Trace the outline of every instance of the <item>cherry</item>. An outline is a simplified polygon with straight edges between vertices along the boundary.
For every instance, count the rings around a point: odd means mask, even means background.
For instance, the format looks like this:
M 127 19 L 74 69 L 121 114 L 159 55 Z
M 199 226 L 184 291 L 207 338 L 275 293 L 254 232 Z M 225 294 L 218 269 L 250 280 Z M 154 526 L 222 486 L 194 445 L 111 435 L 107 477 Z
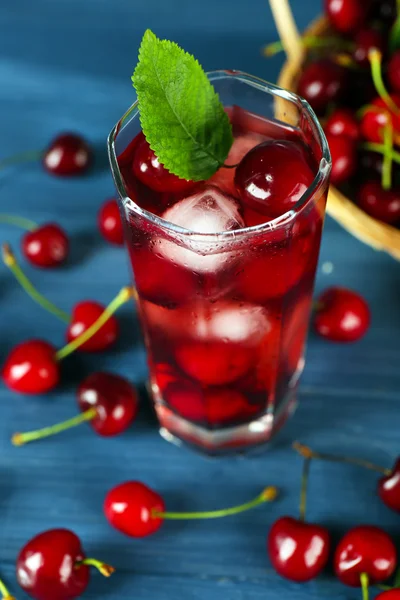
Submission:
M 112 244 L 123 246 L 124 241 L 123 227 L 118 205 L 117 200 L 113 199 L 109 199 L 103 204 L 99 212 L 98 219 L 98 225 L 101 233 L 105 240 Z
M 138 400 L 136 391 L 127 380 L 119 376 L 104 372 L 98 372 L 90 375 L 79 385 L 77 392 L 77 402 L 81 411 L 80 415 L 62 423 L 39 430 L 23 433 L 14 434 L 12 441 L 14 445 L 20 446 L 30 442 L 48 437 L 88 421 L 97 434 L 104 437 L 116 436 L 124 432 L 132 423 L 136 417 L 138 409 Z
M 361 133 L 364 139 L 374 143 L 380 143 L 383 141 L 385 125 L 391 124 L 393 128 L 395 137 L 400 135 L 400 115 L 390 110 L 385 102 L 381 97 L 378 97 L 373 100 L 371 104 L 365 111 L 361 118 L 360 125 Z M 400 107 L 400 97 L 392 93 L 390 97 L 395 104 Z
M 159 161 L 154 152 L 150 147 L 143 135 L 136 148 L 133 160 L 132 167 L 134 175 L 143 183 L 152 189 L 158 192 L 167 192 L 174 193 L 185 192 L 194 186 L 194 182 L 181 179 L 167 170 Z
M 356 33 L 354 40 L 356 46 L 353 55 L 354 60 L 362 67 L 368 67 L 370 63 L 368 56 L 371 49 L 375 48 L 382 52 L 384 49 L 384 40 L 381 32 L 372 28 L 364 28 Z
M 271 140 L 257 146 L 248 152 L 238 165 L 235 176 L 235 184 L 243 202 L 271 219 L 282 215 L 293 208 L 313 182 L 315 176 L 307 160 L 306 154 L 300 145 L 293 142 Z
M 44 341 L 35 339 L 18 344 L 10 353 L 7 358 L 2 370 L 2 376 L 5 383 L 9 388 L 15 391 L 26 394 L 38 394 L 47 392 L 56 387 L 60 379 L 60 373 L 59 366 L 56 359 L 56 349 L 50 344 Z
M 79 539 L 74 532 L 64 529 L 52 529 L 39 534 L 34 537 L 22 548 L 17 559 L 17 580 L 22 589 L 31 597 L 37 600 L 72 600 L 81 596 L 88 586 L 90 578 L 90 565 L 95 567 L 105 576 L 110 576 L 114 570 L 110 566 L 93 559 L 86 558 Z
M 358 340 L 366 334 L 370 324 L 370 310 L 365 300 L 357 293 L 345 288 L 333 287 L 325 290 L 317 300 L 317 306 L 314 318 L 314 329 L 320 336 L 331 341 L 340 342 L 353 342 Z
M 159 530 L 165 519 L 180 520 L 206 519 L 219 518 L 236 514 L 252 509 L 261 504 L 275 500 L 278 492 L 275 487 L 266 487 L 262 493 L 250 502 L 230 508 L 213 511 L 186 513 L 165 512 L 165 502 L 160 495 L 141 482 L 135 481 L 127 481 L 111 489 L 106 496 L 104 503 L 104 512 L 107 519 L 113 527 L 128 536 L 142 538 L 152 534 Z
M 82 174 L 88 169 L 92 161 L 92 151 L 86 141 L 79 135 L 72 133 L 63 133 L 54 138 L 45 152 L 43 158 L 43 166 L 49 173 L 59 176 L 73 176 Z
M 325 11 L 327 14 L 331 25 L 338 31 L 345 34 L 352 33 L 360 27 L 367 17 L 366 2 L 362 0 L 325 0 Z
M 33 265 L 44 268 L 57 266 L 65 262 L 69 251 L 69 242 L 68 237 L 64 230 L 56 224 L 52 223 L 48 223 L 26 233 L 22 239 L 22 251 L 24 255 Z
M 375 600 L 400 600 L 400 589 L 391 589 L 393 590 L 388 590 L 383 592 L 377 596 L 376 595 Z
M 391 472 L 380 479 L 378 483 L 378 493 L 382 501 L 390 508 L 395 511 L 400 512 L 400 458 L 398 458 Z
M 358 192 L 358 204 L 365 212 L 374 218 L 389 224 L 393 224 L 400 221 L 400 190 L 393 188 L 389 190 L 384 190 L 379 182 L 372 180 L 362 184 Z
M 101 316 L 106 308 L 99 303 L 92 301 L 83 301 L 75 305 L 67 331 L 67 340 L 69 344 L 80 336 L 92 326 Z M 103 351 L 111 347 L 117 339 L 119 334 L 119 325 L 115 316 L 111 316 L 107 321 L 90 339 L 80 346 L 80 351 L 91 352 L 98 352 Z
M 400 50 L 396 50 L 398 51 L 394 52 L 389 61 L 387 67 L 387 76 L 391 87 L 396 93 L 400 93 Z
M 357 157 L 356 146 L 353 140 L 348 137 L 327 135 L 327 137 L 332 159 L 331 182 L 334 185 L 340 185 L 348 181 L 356 171 L 357 163 Z
M 340 136 L 348 138 L 355 142 L 359 141 L 360 136 L 359 125 L 354 113 L 349 108 L 337 108 L 330 116 L 326 122 L 324 128 L 326 134 L 332 137 L 335 136 Z
M 314 110 L 319 114 L 324 112 L 329 104 L 336 102 L 341 99 L 346 90 L 347 84 L 347 74 L 344 68 L 327 59 L 320 59 L 309 64 L 303 71 L 300 77 L 297 90 L 299 95 L 306 99 Z
M 342 583 L 349 586 L 356 587 L 360 586 L 360 578 L 363 573 L 367 575 L 371 584 L 376 584 L 384 581 L 392 575 L 396 567 L 397 558 L 396 549 L 390 537 L 381 528 L 365 525 L 361 525 L 349 530 L 339 543 L 336 549 L 334 559 L 334 566 L 336 575 Z

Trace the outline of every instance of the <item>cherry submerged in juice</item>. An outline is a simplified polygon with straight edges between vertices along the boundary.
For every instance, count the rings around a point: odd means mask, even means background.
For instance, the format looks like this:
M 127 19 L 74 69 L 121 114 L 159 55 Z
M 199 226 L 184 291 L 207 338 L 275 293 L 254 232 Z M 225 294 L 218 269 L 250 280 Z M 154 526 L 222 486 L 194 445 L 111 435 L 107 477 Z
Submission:
M 261 227 L 240 243 L 240 238 L 223 239 L 211 249 L 209 243 L 194 237 L 189 247 L 174 233 L 161 236 L 141 219 L 131 217 L 127 230 L 129 250 L 139 299 L 139 307 L 148 355 L 152 391 L 161 424 L 178 436 L 188 440 L 203 440 L 205 448 L 212 432 L 221 431 L 221 446 L 224 446 L 224 431 L 244 425 L 242 440 L 244 445 L 249 424 L 262 420 L 265 429 L 255 441 L 266 441 L 266 427 L 276 428 L 285 416 L 303 366 L 303 356 L 322 229 L 325 197 L 309 206 L 305 206 L 288 225 L 270 230 Z M 129 197 L 143 209 L 176 225 L 196 232 L 214 234 L 262 225 L 272 219 L 263 201 L 249 203 L 234 181 L 236 168 L 222 168 L 207 182 L 195 183 L 181 180 L 165 171 L 159 164 L 140 133 L 117 159 Z M 266 141 L 282 142 L 290 142 L 297 153 L 301 153 L 305 165 L 302 173 L 291 172 L 290 165 L 277 164 L 276 177 L 280 176 L 283 193 L 294 193 L 305 172 L 314 177 L 318 170 L 317 161 L 307 141 L 299 130 L 265 120 L 234 107 L 227 110 L 232 123 L 235 140 L 226 164 L 237 165 L 253 148 Z M 241 445 L 240 435 L 233 444 L 227 433 L 225 445 Z

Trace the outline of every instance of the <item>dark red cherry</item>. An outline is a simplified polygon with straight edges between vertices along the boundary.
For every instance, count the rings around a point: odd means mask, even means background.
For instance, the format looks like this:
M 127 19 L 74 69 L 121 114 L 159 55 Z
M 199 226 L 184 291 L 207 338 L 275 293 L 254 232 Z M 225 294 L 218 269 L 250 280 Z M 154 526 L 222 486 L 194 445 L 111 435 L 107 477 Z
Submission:
M 357 150 L 355 142 L 350 137 L 328 135 L 327 139 L 331 153 L 332 160 L 331 181 L 332 185 L 340 185 L 349 181 L 355 172 L 357 167 Z
M 380 182 L 372 180 L 363 183 L 359 189 L 357 198 L 359 206 L 368 214 L 374 218 L 389 224 L 393 224 L 400 221 L 400 190 L 395 188 L 388 190 L 383 189 Z
M 394 589 L 386 591 L 385 591 L 375 597 L 375 600 L 400 600 L 400 589 Z
M 104 512 L 107 519 L 114 528 L 128 536 L 138 538 L 144 537 L 153 534 L 162 526 L 163 518 L 152 516 L 156 512 L 161 513 L 165 512 L 165 505 L 161 496 L 141 482 L 135 481 L 129 481 L 116 486 L 107 493 L 104 504 Z
M 67 339 L 68 343 L 76 339 L 93 324 L 103 313 L 106 308 L 97 302 L 89 301 L 84 301 L 75 305 L 72 315 L 70 323 L 67 330 Z M 99 352 L 108 349 L 114 344 L 118 337 L 119 333 L 119 325 L 116 317 L 112 315 L 102 327 L 87 341 L 79 347 L 79 351 L 90 352 Z
M 21 343 L 14 347 L 8 356 L 2 370 L 2 375 L 4 382 L 9 389 L 25 394 L 39 394 L 47 392 L 56 387 L 60 379 L 60 374 L 59 365 L 56 359 L 56 349 L 50 344 L 44 341 L 35 339 Z
M 382 98 L 379 97 L 374 99 L 369 109 L 365 111 L 365 112 L 361 118 L 360 125 L 361 133 L 364 139 L 374 143 L 382 143 L 384 136 L 384 128 L 390 122 L 394 131 L 394 136 L 396 140 L 400 135 L 400 114 L 396 114 L 388 108 Z M 400 97 L 392 93 L 391 97 L 395 104 L 400 108 Z
M 112 244 L 123 246 L 124 242 L 123 227 L 118 205 L 117 200 L 113 199 L 109 199 L 103 204 L 98 215 L 98 225 L 101 233 L 105 240 Z
M 317 308 L 314 317 L 314 329 L 321 336 L 331 341 L 340 342 L 353 342 L 358 340 L 365 335 L 369 328 L 370 324 L 370 311 L 367 303 L 360 295 L 348 289 L 337 287 L 333 287 L 325 290 L 318 298 L 316 304 Z
M 47 149 L 43 157 L 43 167 L 50 173 L 59 176 L 70 176 L 79 175 L 87 171 L 92 161 L 92 150 L 86 141 L 79 135 L 72 133 L 65 133 L 56 137 L 51 143 Z
M 352 33 L 360 27 L 367 18 L 367 7 L 368 3 L 364 0 L 325 0 L 325 11 L 327 14 L 331 25 L 338 31 L 345 34 Z
M 379 153 L 374 152 L 361 149 L 358 154 L 358 174 L 360 175 L 361 181 L 365 181 L 373 177 L 377 178 L 381 180 L 382 175 L 383 159 L 383 155 Z
M 270 140 L 257 146 L 245 155 L 237 167 L 235 177 L 235 184 L 242 202 L 271 219 L 275 218 L 294 208 L 296 204 L 306 192 L 313 181 L 315 176 L 308 162 L 306 152 L 297 142 Z
M 383 53 L 385 48 L 384 38 L 381 32 L 376 29 L 370 28 L 364 28 L 357 32 L 354 38 L 355 45 L 355 49 L 353 52 L 353 58 L 361 67 L 367 67 L 371 64 L 368 57 L 370 49 L 377 49 Z
M 152 189 L 158 192 L 167 192 L 174 193 L 183 192 L 193 187 L 194 182 L 182 179 L 171 173 L 161 164 L 145 138 L 143 138 L 138 144 L 136 148 L 133 160 L 132 167 L 134 175 L 143 183 Z
M 25 234 L 22 239 L 22 251 L 27 260 L 31 263 L 36 266 L 45 268 L 50 267 L 55 267 L 65 262 L 69 252 L 69 240 L 67 235 L 63 229 L 56 224 L 52 223 L 48 223 L 32 231 Z
M 359 141 L 360 136 L 359 125 L 353 111 L 347 108 L 337 108 L 330 116 L 326 122 L 324 128 L 325 133 L 330 136 L 339 136 L 349 138 L 355 142 Z
M 400 94 L 400 50 L 396 50 L 398 51 L 394 52 L 389 61 L 387 67 L 387 76 L 391 87 L 393 91 Z
M 400 512 L 400 457 L 396 462 L 390 474 L 381 478 L 378 483 L 378 493 L 381 499 L 388 507 L 397 512 Z
M 313 109 L 319 114 L 324 113 L 329 104 L 336 102 L 341 99 L 346 91 L 347 85 L 347 74 L 344 68 L 327 59 L 321 59 L 313 62 L 306 66 L 300 77 L 297 90 L 299 95 L 309 102 Z
M 388 534 L 378 527 L 362 525 L 349 530 L 337 546 L 334 558 L 334 567 L 336 575 L 343 584 L 353 587 L 360 587 L 360 574 L 367 574 L 371 585 L 386 581 L 395 571 L 397 560 L 396 548 Z

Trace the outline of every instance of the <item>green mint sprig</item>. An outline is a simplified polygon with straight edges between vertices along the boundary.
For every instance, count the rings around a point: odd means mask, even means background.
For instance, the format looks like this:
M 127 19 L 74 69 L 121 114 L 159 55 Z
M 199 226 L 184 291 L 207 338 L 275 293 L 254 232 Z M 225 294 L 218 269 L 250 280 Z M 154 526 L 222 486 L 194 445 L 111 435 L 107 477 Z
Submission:
M 139 49 L 139 61 L 131 78 L 137 94 L 140 119 L 143 132 L 151 148 L 167 170 L 183 179 L 199 181 L 208 179 L 224 164 L 233 142 L 232 128 L 227 114 L 206 74 L 196 59 L 171 41 L 158 39 L 152 31 L 146 30 Z

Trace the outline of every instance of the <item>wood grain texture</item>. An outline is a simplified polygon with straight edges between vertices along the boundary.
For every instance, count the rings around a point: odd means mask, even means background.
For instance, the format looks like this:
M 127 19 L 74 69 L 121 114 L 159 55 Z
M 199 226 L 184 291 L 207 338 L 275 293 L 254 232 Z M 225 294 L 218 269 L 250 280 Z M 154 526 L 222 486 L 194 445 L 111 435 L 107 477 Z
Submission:
M 329 219 L 326 225 L 317 288 L 340 283 L 361 291 L 372 305 L 373 323 L 367 338 L 353 346 L 332 345 L 311 335 L 298 412 L 267 451 L 258 456 L 212 460 L 172 447 L 159 438 L 151 411 L 143 404 L 139 420 L 128 434 L 116 439 L 101 440 L 86 425 L 52 440 L 17 449 L 8 442 L 12 432 L 46 425 L 76 414 L 74 389 L 80 378 L 94 369 L 114 370 L 142 386 L 147 372 L 134 312 L 127 305 L 119 315 L 124 328 L 121 343 L 111 354 L 72 358 L 65 362 L 65 386 L 46 398 L 21 398 L 0 386 L 0 571 L 19 600 L 28 598 L 15 586 L 14 561 L 19 548 L 35 533 L 54 526 L 70 527 L 82 537 L 87 552 L 114 564 L 118 572 L 108 581 L 95 574 L 85 599 L 186 600 L 282 600 L 358 599 L 360 594 L 336 584 L 329 572 L 317 581 L 300 587 L 280 580 L 272 571 L 265 552 L 265 538 L 270 524 L 281 514 L 296 514 L 301 461 L 288 447 L 295 437 L 324 451 L 348 452 L 389 466 L 399 451 L 400 327 L 400 266 L 392 259 L 361 244 Z M 0 4 L 0 153 L 3 157 L 22 149 L 42 147 L 61 128 L 82 131 L 98 148 L 95 172 L 81 179 L 68 181 L 48 177 L 36 164 L 0 172 L 0 208 L 43 222 L 57 218 L 72 236 L 72 262 L 61 270 L 43 272 L 27 267 L 27 273 L 43 292 L 67 311 L 82 297 L 108 301 L 129 278 L 126 256 L 121 250 L 108 247 L 99 237 L 94 223 L 101 201 L 114 193 L 105 155 L 105 138 L 116 120 L 134 99 L 130 79 L 143 29 L 151 26 L 158 35 L 174 39 L 197 55 L 207 69 L 223 67 L 243 69 L 274 81 L 281 65 L 279 57 L 268 62 L 261 57 L 260 46 L 277 38 L 265 0 L 250 3 L 228 0 L 192 2 L 181 0 L 142 2 L 135 0 L 56 0 L 16 0 Z M 163 494 L 168 507 L 175 509 L 215 508 L 249 499 L 269 483 L 283 488 L 280 501 L 225 521 L 206 523 L 169 523 L 154 537 L 140 541 L 127 539 L 110 529 L 102 515 L 104 493 L 117 482 L 135 478 L 145 481 Z M 380 504 L 375 495 L 375 474 L 348 467 L 315 463 L 312 467 L 308 518 L 328 525 L 336 538 L 349 527 L 364 521 L 383 526 L 400 540 L 400 519 Z M 59 346 L 64 342 L 63 326 L 24 296 L 6 269 L 0 266 L 0 361 L 14 343 L 32 336 L 43 336 Z M 321 10 L 316 0 L 291 0 L 301 29 Z M 19 254 L 20 231 L 1 226 L 0 239 L 10 241 Z M 331 261 L 334 272 L 325 276 L 321 265 Z

